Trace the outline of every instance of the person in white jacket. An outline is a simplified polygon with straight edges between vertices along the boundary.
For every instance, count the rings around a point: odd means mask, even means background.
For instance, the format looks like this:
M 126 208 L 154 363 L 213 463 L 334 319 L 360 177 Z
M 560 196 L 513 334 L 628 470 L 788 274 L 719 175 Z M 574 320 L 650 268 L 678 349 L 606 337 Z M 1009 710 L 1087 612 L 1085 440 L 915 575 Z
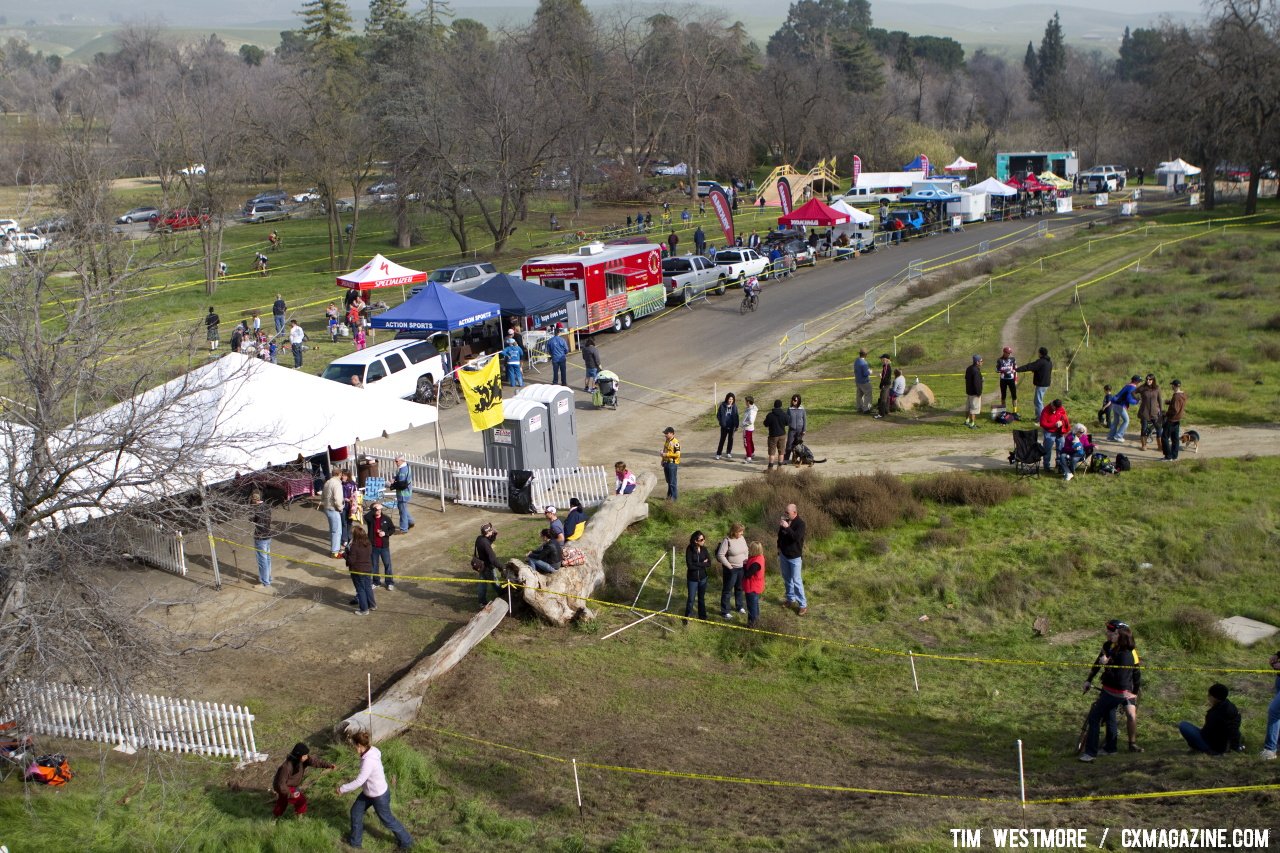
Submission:
M 399 849 L 409 849 L 413 844 L 412 838 L 404 827 L 392 814 L 390 806 L 390 794 L 379 750 L 371 745 L 368 731 L 359 730 L 349 740 L 361 757 L 361 772 L 356 779 L 337 788 L 338 795 L 343 795 L 357 789 L 362 789 L 350 810 L 350 833 L 345 842 L 356 849 L 362 846 L 364 817 L 371 805 L 383 825 L 394 834 Z
M 754 449 L 754 432 L 758 409 L 753 396 L 746 396 L 745 401 L 747 405 L 743 417 L 743 443 L 745 455 L 743 463 L 753 463 Z

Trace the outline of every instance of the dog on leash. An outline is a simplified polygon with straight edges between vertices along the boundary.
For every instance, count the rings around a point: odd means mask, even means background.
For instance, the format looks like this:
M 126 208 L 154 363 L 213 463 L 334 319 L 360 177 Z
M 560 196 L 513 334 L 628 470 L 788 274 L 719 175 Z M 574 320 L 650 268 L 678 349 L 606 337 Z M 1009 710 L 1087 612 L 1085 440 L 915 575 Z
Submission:
M 1199 433 L 1195 430 L 1188 430 L 1180 435 L 1183 450 L 1186 450 L 1197 453 L 1200 439 Z
M 826 459 L 815 459 L 813 452 L 804 444 L 802 440 L 798 440 L 793 444 L 791 461 L 793 465 L 798 466 L 802 465 L 810 467 L 815 464 L 825 463 Z

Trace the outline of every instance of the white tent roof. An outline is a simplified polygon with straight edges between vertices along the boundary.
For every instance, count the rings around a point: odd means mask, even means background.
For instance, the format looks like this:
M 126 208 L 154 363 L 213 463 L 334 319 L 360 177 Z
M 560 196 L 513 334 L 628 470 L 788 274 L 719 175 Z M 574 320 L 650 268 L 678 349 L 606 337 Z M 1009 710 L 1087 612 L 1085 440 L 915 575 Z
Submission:
M 1160 163 L 1157 170 L 1159 172 L 1182 174 L 1189 176 L 1200 174 L 1202 170 L 1200 168 L 1190 164 L 1180 158 L 1174 160 Z
M 991 177 L 969 188 L 969 192 L 976 193 L 985 193 L 990 195 L 1005 196 L 1012 196 L 1017 194 L 1017 190 Z
M 842 199 L 838 199 L 829 205 L 832 209 L 850 217 L 850 224 L 855 225 L 865 224 L 873 222 L 875 217 L 849 205 Z
M 954 171 L 973 170 L 977 168 L 977 163 L 967 160 L 961 155 L 952 163 L 944 167 L 944 171 Z
M 387 259 L 382 254 L 376 254 L 371 260 L 357 270 L 338 277 L 337 282 L 340 286 L 366 289 L 409 284 L 426 281 L 426 273 L 405 267 Z

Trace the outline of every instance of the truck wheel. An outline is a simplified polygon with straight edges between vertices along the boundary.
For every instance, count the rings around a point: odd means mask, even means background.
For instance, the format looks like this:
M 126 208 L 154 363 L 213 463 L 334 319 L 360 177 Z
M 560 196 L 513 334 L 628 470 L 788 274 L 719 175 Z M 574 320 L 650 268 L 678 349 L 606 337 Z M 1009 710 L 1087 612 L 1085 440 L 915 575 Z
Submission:
M 746 278 L 745 271 L 740 272 L 736 280 L 736 284 L 740 289 L 744 286 Z
M 688 286 L 684 286 L 682 294 L 682 301 L 683 305 L 688 306 L 690 303 L 692 298 L 690 289 Z
M 718 284 L 715 291 L 716 295 L 722 295 L 726 292 L 727 282 L 726 277 L 722 276 L 718 278 Z
M 622 316 L 623 329 L 627 329 L 631 328 L 634 319 L 632 314 L 629 312 Z
M 613 319 L 612 330 L 613 332 L 618 333 L 622 332 L 625 328 L 623 321 L 623 314 L 616 314 Z

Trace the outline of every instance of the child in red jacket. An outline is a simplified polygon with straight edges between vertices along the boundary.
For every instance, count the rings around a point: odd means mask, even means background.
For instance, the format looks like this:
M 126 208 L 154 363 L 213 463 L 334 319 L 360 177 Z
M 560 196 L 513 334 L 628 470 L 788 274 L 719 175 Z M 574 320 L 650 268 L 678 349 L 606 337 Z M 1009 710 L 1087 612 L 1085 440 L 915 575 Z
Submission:
M 748 628 L 756 628 L 759 617 L 759 602 L 765 588 L 765 562 L 762 542 L 753 541 L 748 544 L 748 558 L 743 566 L 743 576 L 742 587 L 745 594 L 748 616 Z

